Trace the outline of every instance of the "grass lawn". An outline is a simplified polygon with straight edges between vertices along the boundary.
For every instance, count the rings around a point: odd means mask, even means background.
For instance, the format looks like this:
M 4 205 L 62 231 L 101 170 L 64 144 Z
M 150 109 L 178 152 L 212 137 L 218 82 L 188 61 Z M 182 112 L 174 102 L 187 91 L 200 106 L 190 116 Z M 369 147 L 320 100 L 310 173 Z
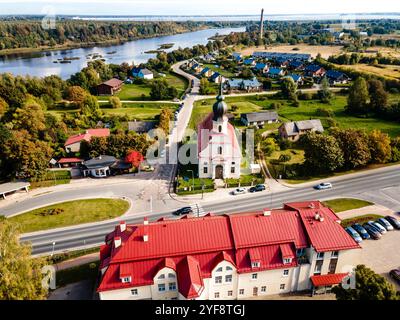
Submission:
M 69 170 L 56 170 L 52 171 L 48 171 L 46 175 L 42 181 L 30 182 L 31 184 L 30 188 L 33 189 L 41 187 L 49 187 L 51 186 L 70 183 L 71 176 Z
M 347 96 L 343 95 L 337 94 L 329 104 L 322 103 L 318 100 L 300 101 L 300 107 L 294 107 L 286 100 L 277 99 L 271 96 L 256 96 L 258 95 L 235 97 L 227 97 L 225 100 L 229 107 L 235 105 L 239 108 L 233 113 L 239 118 L 240 113 L 253 112 L 257 112 L 271 109 L 273 103 L 280 103 L 281 107 L 277 110 L 281 121 L 285 122 L 290 121 L 307 120 L 311 118 L 318 118 L 322 120 L 323 126 L 327 124 L 327 117 L 322 117 L 318 115 L 317 110 L 319 108 L 331 109 L 335 113 L 335 118 L 340 128 L 346 128 L 363 129 L 369 131 L 377 128 L 393 137 L 400 136 L 400 127 L 399 123 L 375 118 L 361 118 L 349 115 L 345 113 L 345 107 L 347 103 Z M 196 128 L 196 124 L 206 117 L 207 114 L 211 112 L 213 103 L 215 102 L 215 98 L 195 102 L 191 120 L 189 124 L 190 128 Z M 391 96 L 391 100 L 398 100 L 398 95 Z
M 219 73 L 226 78 L 230 78 L 234 77 L 234 73 L 228 70 L 223 69 L 221 68 L 215 67 L 215 64 L 204 64 L 204 67 L 208 67 L 211 70 Z
M 90 254 L 98 252 L 100 252 L 100 247 L 95 247 L 93 248 L 92 248 L 77 250 L 66 252 L 55 254 L 52 257 L 50 256 L 47 257 L 47 261 L 52 264 L 56 264 L 65 261 L 73 259 Z
M 93 262 L 75 267 L 69 269 L 61 270 L 56 272 L 56 288 L 61 287 L 73 283 L 85 280 L 91 280 L 94 286 L 98 274 L 99 262 L 100 261 Z
M 30 232 L 74 225 L 91 222 L 101 221 L 118 217 L 125 213 L 129 209 L 129 204 L 127 201 L 119 199 L 90 199 L 88 200 L 80 200 L 61 203 L 36 209 L 19 215 L 9 218 L 10 221 L 19 224 L 22 233 Z
M 151 83 L 155 80 L 150 80 L 142 84 L 124 84 L 119 92 L 114 95 L 121 99 L 119 100 L 134 101 L 151 101 L 150 93 L 151 89 Z M 181 96 L 187 88 L 188 84 L 187 80 L 184 78 L 171 72 L 167 73 L 165 77 L 157 78 L 158 79 L 165 79 L 168 83 L 176 88 L 178 92 L 178 96 Z M 110 96 L 97 96 L 97 100 L 109 100 Z
M 383 218 L 383 216 L 374 214 L 369 214 L 361 216 L 342 220 L 342 222 L 341 224 L 344 228 L 352 225 L 356 223 L 363 224 L 367 222 L 372 220 L 376 220 L 380 218 Z
M 335 212 L 342 212 L 344 211 L 356 209 L 368 206 L 375 204 L 364 200 L 363 200 L 348 198 L 340 198 L 336 199 L 330 200 L 322 202 L 324 205 L 330 208 Z

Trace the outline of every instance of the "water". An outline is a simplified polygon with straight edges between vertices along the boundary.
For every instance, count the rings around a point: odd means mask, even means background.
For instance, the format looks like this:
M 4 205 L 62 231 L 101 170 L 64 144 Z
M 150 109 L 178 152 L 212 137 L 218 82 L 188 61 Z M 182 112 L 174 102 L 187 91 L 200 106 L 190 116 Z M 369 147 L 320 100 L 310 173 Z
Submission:
M 64 79 L 86 67 L 89 60 L 85 57 L 89 54 L 97 53 L 103 56 L 107 63 L 111 63 L 120 64 L 124 62 L 137 64 L 146 62 L 149 58 L 153 58 L 157 54 L 146 54 L 145 52 L 151 50 L 156 50 L 160 45 L 168 43 L 175 43 L 172 48 L 165 50 L 166 52 L 179 48 L 192 47 L 197 44 L 205 44 L 209 41 L 208 39 L 217 33 L 221 35 L 233 32 L 240 32 L 245 31 L 245 27 L 237 28 L 210 29 L 168 36 L 157 37 L 149 39 L 144 39 L 127 42 L 123 44 L 103 47 L 83 48 L 27 54 L 0 57 L 0 73 L 10 72 L 15 75 L 27 75 L 41 77 L 52 75 L 58 75 Z M 65 58 L 79 57 L 79 60 L 71 60 L 71 63 L 59 64 L 52 61 Z M 113 55 L 109 53 L 116 51 Z

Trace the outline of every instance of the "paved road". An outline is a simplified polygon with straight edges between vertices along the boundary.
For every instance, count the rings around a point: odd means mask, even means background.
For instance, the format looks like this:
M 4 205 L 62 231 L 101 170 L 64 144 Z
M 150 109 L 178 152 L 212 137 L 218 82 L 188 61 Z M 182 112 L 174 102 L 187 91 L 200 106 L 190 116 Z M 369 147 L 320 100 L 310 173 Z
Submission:
M 205 212 L 211 212 L 217 214 L 227 214 L 254 210 L 266 208 L 276 208 L 281 207 L 283 203 L 288 202 L 310 200 L 323 200 L 346 196 L 351 196 L 364 198 L 368 198 L 368 193 L 374 193 L 384 189 L 399 188 L 400 184 L 400 170 L 396 167 L 380 170 L 370 173 L 365 173 L 354 177 L 348 177 L 344 176 L 334 183 L 333 190 L 317 191 L 309 187 L 288 188 L 287 190 L 274 193 L 264 192 L 243 196 L 233 196 L 222 201 L 215 202 L 203 203 L 201 205 Z M 53 249 L 52 243 L 55 242 L 55 251 L 59 251 L 79 248 L 83 246 L 99 244 L 103 243 L 105 234 L 112 231 L 118 221 L 109 221 L 92 225 L 82 225 L 75 227 L 67 228 L 60 230 L 54 230 L 34 235 L 23 235 L 22 240 L 31 242 L 33 246 L 33 254 L 51 253 Z M 126 223 L 141 223 L 144 216 L 148 216 L 150 220 L 155 220 L 164 216 L 174 218 L 171 214 L 171 210 L 165 210 L 146 215 L 142 214 L 126 218 Z M 390 207 L 393 210 L 400 210 L 400 194 L 393 198 Z M 376 203 L 381 204 L 379 199 L 375 199 Z

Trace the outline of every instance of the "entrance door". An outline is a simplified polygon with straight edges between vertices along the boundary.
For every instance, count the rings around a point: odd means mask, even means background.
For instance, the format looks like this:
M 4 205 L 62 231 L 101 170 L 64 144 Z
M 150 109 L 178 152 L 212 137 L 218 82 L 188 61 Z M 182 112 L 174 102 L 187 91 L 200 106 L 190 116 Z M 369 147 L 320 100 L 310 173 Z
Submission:
M 223 166 L 221 165 L 217 165 L 215 171 L 215 179 L 223 179 Z
M 258 296 L 258 287 L 253 287 L 253 296 Z

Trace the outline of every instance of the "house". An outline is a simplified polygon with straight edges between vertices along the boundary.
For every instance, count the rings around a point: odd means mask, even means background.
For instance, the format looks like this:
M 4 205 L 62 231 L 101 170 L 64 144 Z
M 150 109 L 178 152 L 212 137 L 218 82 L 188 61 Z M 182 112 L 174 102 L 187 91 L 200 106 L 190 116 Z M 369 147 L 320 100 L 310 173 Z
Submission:
M 305 62 L 310 61 L 311 61 L 311 54 L 291 53 L 270 52 L 257 52 L 257 51 L 252 54 L 253 58 L 258 59 L 276 60 L 277 59 L 286 59 L 290 61 L 295 60 L 300 60 Z
M 307 76 L 316 77 L 322 77 L 325 75 L 326 71 L 323 67 L 319 66 L 320 65 L 311 64 L 306 67 L 304 71 Z
M 261 71 L 263 73 L 267 73 L 269 69 L 269 67 L 267 63 L 263 63 L 259 62 L 258 64 L 257 62 L 254 69 L 258 71 Z
M 107 137 L 110 135 L 110 131 L 107 127 L 102 129 L 89 129 L 85 131 L 85 133 L 72 136 L 67 139 L 64 145 L 65 149 L 67 153 L 72 153 L 79 152 L 80 150 L 80 146 L 82 141 L 85 141 L 90 142 L 91 138 L 94 137 Z
M 129 121 L 128 124 L 128 129 L 129 131 L 133 131 L 140 134 L 149 132 L 151 130 L 157 127 L 157 122 L 153 121 Z
M 275 61 L 278 67 L 282 68 L 286 68 L 290 63 L 290 60 L 285 57 L 280 57 L 275 60 Z
M 240 178 L 241 171 L 240 167 L 242 155 L 234 127 L 228 121 L 227 113 L 228 107 L 224 100 L 222 93 L 222 82 L 220 88 L 220 92 L 213 106 L 213 111 L 208 115 L 204 121 L 199 124 L 197 132 L 198 138 L 197 146 L 198 148 L 198 166 L 199 178 L 225 179 L 230 178 Z
M 83 162 L 82 167 L 82 172 L 84 177 L 90 176 L 97 178 L 103 178 L 109 176 L 115 172 L 124 173 L 128 173 L 130 168 L 131 168 L 131 164 L 117 159 L 115 157 L 106 155 L 102 155 Z
M 279 135 L 282 139 L 287 139 L 293 141 L 297 141 L 300 137 L 300 136 L 309 132 L 315 132 L 322 133 L 324 130 L 320 120 L 318 118 L 313 120 L 309 120 L 290 122 L 283 123 L 278 129 Z
M 345 74 L 341 72 L 334 70 L 329 70 L 326 72 L 326 76 L 330 83 L 334 85 L 337 84 L 345 84 L 349 82 L 350 80 L 350 78 Z
M 239 91 L 254 92 L 258 92 L 262 91 L 263 87 L 263 86 L 255 77 L 252 79 L 231 79 L 226 81 L 225 83 L 225 87 L 226 87 L 228 91 Z
M 131 71 L 131 76 L 134 77 L 150 80 L 154 78 L 153 72 L 146 68 L 134 67 Z
M 304 67 L 304 62 L 300 60 L 294 60 L 289 63 L 289 68 L 293 70 L 297 70 L 299 71 L 304 70 L 305 66 Z
M 249 66 L 255 66 L 256 64 L 255 60 L 251 58 L 247 58 L 249 59 L 245 59 L 243 62 L 244 65 Z
M 192 59 L 188 61 L 187 66 L 188 68 L 192 68 L 193 66 L 197 64 L 198 65 L 199 63 L 194 59 Z
M 190 68 L 196 73 L 198 73 L 202 71 L 203 70 L 203 66 L 199 64 L 195 64 Z
M 301 85 L 303 83 L 303 79 L 302 76 L 301 76 L 297 74 L 288 74 L 290 75 L 283 77 L 286 78 L 292 78 L 294 82 L 298 85 Z
M 239 53 L 237 52 L 233 52 L 235 53 L 232 53 L 232 56 L 233 60 L 237 61 L 237 62 L 241 61 L 242 57 L 243 56 Z
M 199 218 L 186 216 L 180 219 L 161 218 L 151 223 L 145 217 L 143 223 L 128 225 L 122 220 L 111 233 L 105 236 L 105 242 L 100 249 L 100 279 L 97 291 L 101 300 L 137 300 L 148 299 L 159 300 L 172 299 L 187 300 L 191 299 L 202 300 L 238 300 L 260 296 L 267 296 L 308 290 L 315 293 L 331 292 L 332 287 L 348 280 L 352 273 L 351 267 L 359 262 L 362 249 L 344 229 L 341 225 L 341 221 L 334 211 L 318 201 L 287 203 L 280 209 L 270 209 L 225 215 L 208 214 Z
M 207 67 L 205 67 L 202 71 L 201 69 L 200 76 L 202 76 L 207 78 L 211 77 L 214 72 L 210 69 Z
M 244 125 L 249 126 L 256 126 L 261 127 L 265 124 L 277 123 L 279 120 L 278 114 L 274 111 L 268 111 L 266 112 L 258 112 L 241 114 L 241 121 Z
M 205 55 L 203 59 L 208 62 L 212 62 L 216 60 L 215 59 L 213 55 L 209 53 Z
M 68 158 L 60 158 L 57 162 L 58 167 L 61 168 L 73 167 L 77 167 L 83 164 L 84 160 L 80 158 L 72 157 Z
M 221 75 L 220 73 L 216 72 L 214 72 L 209 79 L 210 82 L 217 83 L 224 83 L 226 82 L 226 78 Z
M 124 82 L 118 79 L 114 78 L 102 83 L 97 86 L 97 94 L 100 95 L 113 95 L 117 92 L 121 90 L 123 83 Z
M 272 67 L 274 68 L 269 68 L 268 73 L 267 71 L 267 76 L 273 78 L 275 78 L 283 76 L 285 73 L 284 69 L 276 68 Z

